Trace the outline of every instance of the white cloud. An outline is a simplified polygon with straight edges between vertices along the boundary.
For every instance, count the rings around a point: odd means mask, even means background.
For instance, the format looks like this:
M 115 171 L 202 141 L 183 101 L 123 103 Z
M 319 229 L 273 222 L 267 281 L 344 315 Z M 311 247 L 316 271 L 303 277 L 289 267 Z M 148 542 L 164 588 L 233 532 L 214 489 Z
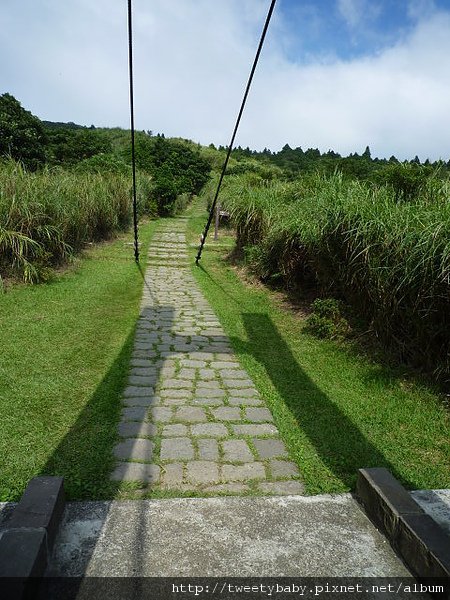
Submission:
M 337 7 L 340 14 L 345 20 L 349 27 L 354 28 L 361 24 L 364 20 L 365 15 L 367 7 L 367 3 L 363 0 L 337 0 Z
M 436 10 L 436 6 L 433 0 L 408 0 L 407 11 L 409 18 L 416 20 L 420 20 L 424 18 L 432 15 Z
M 292 146 L 331 148 L 344 154 L 363 150 L 368 143 L 374 155 L 410 158 L 417 154 L 422 158 L 450 158 L 450 149 L 446 128 L 450 89 L 450 14 L 429 10 L 406 38 L 393 47 L 385 49 L 376 56 L 344 62 L 333 59 L 326 64 L 295 64 L 284 55 L 282 32 L 293 31 L 291 24 L 284 21 L 281 9 L 275 13 L 236 143 L 255 148 L 269 147 L 275 150 L 288 143 Z M 135 46 L 135 94 L 137 127 L 190 138 L 201 143 L 228 144 L 269 2 L 262 0 L 134 0 Z M 3 32 L 0 38 L 0 80 L 5 90 L 17 96 L 24 106 L 42 118 L 112 126 L 129 126 L 128 105 L 126 3 L 121 0 L 73 0 L 69 2 L 42 0 L 37 8 L 33 0 L 1 0 L 0 23 Z M 340 0 L 349 18 L 356 24 L 359 14 L 349 12 L 356 1 Z
M 360 36 L 370 32 L 370 24 L 374 22 L 381 14 L 381 3 L 375 0 L 337 0 L 337 9 L 338 13 L 345 21 L 349 29 Z
M 419 24 L 410 37 L 397 46 L 385 50 L 375 57 L 323 65 L 295 66 L 281 62 L 276 66 L 267 61 L 253 92 L 244 131 L 247 139 L 253 134 L 253 146 L 268 146 L 267 139 L 277 149 L 287 142 L 292 146 L 317 147 L 324 151 L 331 148 L 345 154 L 355 151 L 362 152 L 369 143 L 373 155 L 388 156 L 394 154 L 400 158 L 412 158 L 416 153 L 423 159 L 450 158 L 450 146 L 445 124 L 450 103 L 450 82 L 446 75 L 450 68 L 450 15 L 436 14 L 429 19 Z

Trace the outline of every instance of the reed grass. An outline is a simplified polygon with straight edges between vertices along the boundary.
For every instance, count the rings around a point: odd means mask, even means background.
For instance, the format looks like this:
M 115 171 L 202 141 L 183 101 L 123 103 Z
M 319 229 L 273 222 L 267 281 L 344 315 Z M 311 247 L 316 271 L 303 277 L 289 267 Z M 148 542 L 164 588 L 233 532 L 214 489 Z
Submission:
M 19 164 L 11 160 L 0 163 L 0 276 L 19 276 L 28 283 L 46 279 L 52 268 L 62 263 L 88 243 L 110 238 L 117 232 L 125 230 L 131 222 L 132 210 L 130 177 L 120 173 L 77 172 L 58 169 L 46 169 L 37 173 L 29 173 Z M 153 213 L 150 178 L 141 175 L 139 179 L 139 212 Z
M 431 373 L 450 386 L 450 186 L 448 180 L 431 179 L 418 197 L 409 202 L 396 202 L 394 190 L 386 185 L 377 186 L 344 180 L 338 173 L 331 177 L 311 175 L 290 183 L 277 181 L 268 183 L 248 175 L 228 178 L 223 195 L 236 227 L 238 247 L 245 249 L 250 265 L 264 280 L 279 279 L 287 286 L 299 285 L 306 278 L 313 278 L 323 289 L 342 297 L 370 322 L 376 334 L 399 359 Z

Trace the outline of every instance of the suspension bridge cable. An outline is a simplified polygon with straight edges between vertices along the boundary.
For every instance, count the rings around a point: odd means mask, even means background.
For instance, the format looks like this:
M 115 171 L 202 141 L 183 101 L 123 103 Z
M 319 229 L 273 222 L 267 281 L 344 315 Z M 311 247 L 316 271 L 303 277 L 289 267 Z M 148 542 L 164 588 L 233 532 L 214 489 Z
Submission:
M 132 166 L 133 198 L 133 212 L 134 234 L 134 251 L 135 261 L 139 262 L 138 226 L 137 221 L 137 205 L 136 182 L 135 140 L 134 113 L 133 68 L 133 54 L 132 31 L 132 0 L 128 0 L 128 39 L 129 61 L 129 85 L 130 107 L 131 133 Z
M 221 173 L 205 229 L 201 237 L 201 241 L 195 261 L 198 266 L 206 239 L 213 217 L 223 179 L 225 174 L 234 143 L 237 132 L 244 109 L 247 99 L 253 78 L 258 62 L 268 28 L 276 2 L 276 0 L 272 0 L 261 36 L 256 54 L 248 80 L 244 95 L 233 132 Z

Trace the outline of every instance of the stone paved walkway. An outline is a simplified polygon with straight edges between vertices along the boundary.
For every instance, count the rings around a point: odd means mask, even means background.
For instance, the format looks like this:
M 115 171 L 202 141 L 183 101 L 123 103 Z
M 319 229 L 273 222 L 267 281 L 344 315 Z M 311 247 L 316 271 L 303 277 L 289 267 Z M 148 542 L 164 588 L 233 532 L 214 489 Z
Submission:
M 188 491 L 241 493 L 252 490 L 270 494 L 302 494 L 303 488 L 296 465 L 292 462 L 273 422 L 272 416 L 248 375 L 241 367 L 217 318 L 195 282 L 188 263 L 185 235 L 186 218 L 177 218 L 160 223 L 149 250 L 149 260 L 128 385 L 124 391 L 122 417 L 119 426 L 120 441 L 114 448 L 117 465 L 111 476 L 115 481 L 138 481 L 150 489 L 169 489 Z

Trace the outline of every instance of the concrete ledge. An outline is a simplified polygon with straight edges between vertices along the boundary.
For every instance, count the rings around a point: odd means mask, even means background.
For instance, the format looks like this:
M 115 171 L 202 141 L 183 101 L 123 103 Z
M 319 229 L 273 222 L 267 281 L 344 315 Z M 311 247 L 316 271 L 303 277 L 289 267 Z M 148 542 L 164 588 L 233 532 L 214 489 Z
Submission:
M 411 497 L 403 487 L 392 475 L 386 468 L 370 468 L 368 469 L 359 469 L 358 474 L 356 492 L 358 497 L 364 506 L 371 519 L 377 526 L 381 528 L 391 540 L 395 535 L 401 515 L 421 515 L 425 514 L 423 510 Z
M 37 529 L 41 528 L 46 530 L 47 536 L 47 543 L 51 551 L 61 519 L 64 511 L 65 501 L 63 483 L 63 477 L 42 476 L 31 479 L 20 501 L 16 507 L 8 523 L 8 529 L 28 528 Z
M 420 577 L 443 578 L 450 578 L 450 538 L 434 520 L 428 515 L 405 515 L 400 519 L 396 543 L 399 552 L 405 561 L 416 574 Z
M 24 579 L 31 577 L 40 577 L 45 570 L 47 564 L 46 533 L 45 529 L 11 529 L 4 532 L 0 540 L 0 577 L 13 578 L 17 577 Z
M 393 547 L 400 555 L 416 577 L 421 578 L 450 578 L 450 538 L 438 524 L 429 516 L 422 509 L 387 469 L 382 468 L 359 469 L 358 475 L 356 493 L 371 520 L 385 533 Z
M 63 482 L 63 477 L 42 476 L 31 479 L 21 499 L 7 523 L 6 528 L 0 536 L 0 577 L 27 579 L 33 577 L 40 577 L 44 574 L 62 517 L 65 505 Z

